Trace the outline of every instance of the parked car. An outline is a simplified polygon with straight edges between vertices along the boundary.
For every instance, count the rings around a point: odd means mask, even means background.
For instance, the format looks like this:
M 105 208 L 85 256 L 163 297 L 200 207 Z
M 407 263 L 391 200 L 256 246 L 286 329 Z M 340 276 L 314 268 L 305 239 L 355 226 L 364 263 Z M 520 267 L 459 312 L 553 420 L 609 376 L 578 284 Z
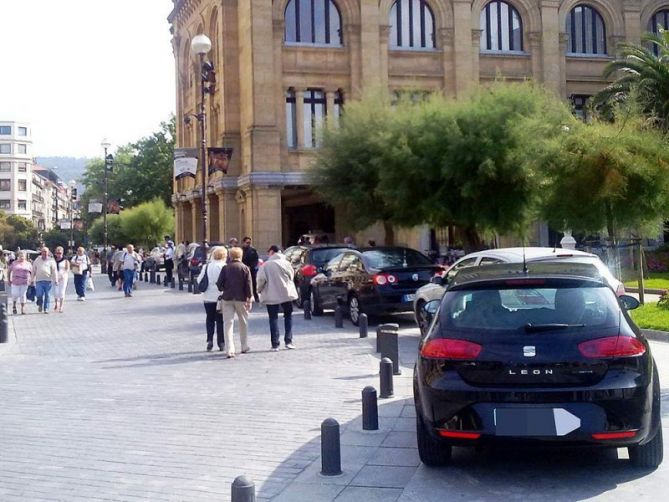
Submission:
M 311 280 L 311 306 L 313 315 L 320 315 L 325 308 L 335 308 L 338 304 L 345 306 L 353 324 L 358 326 L 360 313 L 372 315 L 388 312 L 411 312 L 415 293 L 420 286 L 428 283 L 435 273 L 443 271 L 443 267 L 433 264 L 427 256 L 413 249 L 401 247 L 374 247 L 357 250 L 348 249 L 338 256 L 329 261 L 322 271 Z
M 144 270 L 159 270 L 164 269 L 164 260 L 165 248 L 161 246 L 158 246 L 153 248 L 150 252 L 144 259 Z
M 536 247 L 503 248 L 487 250 L 471 253 L 459 259 L 448 269 L 443 277 L 435 277 L 431 283 L 420 288 L 416 293 L 414 304 L 414 311 L 416 322 L 423 334 L 427 327 L 423 314 L 422 306 L 433 299 L 440 299 L 444 293 L 446 285 L 459 270 L 467 267 L 487 265 L 502 263 L 523 263 L 523 255 L 527 263 L 542 261 L 557 261 L 573 263 L 589 263 L 594 265 L 612 289 L 620 296 L 625 293 L 624 284 L 615 277 L 597 255 L 576 250 L 558 248 Z
M 422 338 L 414 371 L 414 397 L 417 421 L 417 441 L 420 458 L 425 464 L 433 466 L 449 463 L 453 446 L 473 446 L 506 442 L 552 445 L 584 445 L 616 448 L 627 447 L 632 465 L 648 468 L 658 467 L 663 457 L 659 375 L 648 342 L 626 311 L 640 305 L 635 298 L 625 295 L 618 297 L 592 264 L 533 262 L 524 274 L 522 264 L 508 264 L 462 269 L 454 276 L 441 300 L 432 300 L 423 307 L 432 317 L 427 335 Z
M 310 298 L 311 291 L 311 281 L 317 274 L 322 272 L 325 265 L 333 258 L 339 255 L 344 251 L 351 248 L 343 244 L 334 244 L 330 245 L 297 245 L 288 248 L 283 252 L 291 264 L 295 272 L 295 283 L 298 294 L 298 298 L 295 303 L 298 307 L 302 308 L 304 299 Z

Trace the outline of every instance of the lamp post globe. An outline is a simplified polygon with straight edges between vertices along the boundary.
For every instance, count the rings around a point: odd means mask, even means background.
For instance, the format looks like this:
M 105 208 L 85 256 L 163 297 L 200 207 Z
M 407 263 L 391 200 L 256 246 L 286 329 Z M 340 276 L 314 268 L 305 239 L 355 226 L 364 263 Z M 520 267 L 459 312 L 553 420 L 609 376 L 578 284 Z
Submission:
M 211 49 L 212 45 L 211 40 L 206 35 L 202 34 L 198 34 L 192 39 L 191 44 L 191 53 L 194 55 L 204 55 L 208 53 Z

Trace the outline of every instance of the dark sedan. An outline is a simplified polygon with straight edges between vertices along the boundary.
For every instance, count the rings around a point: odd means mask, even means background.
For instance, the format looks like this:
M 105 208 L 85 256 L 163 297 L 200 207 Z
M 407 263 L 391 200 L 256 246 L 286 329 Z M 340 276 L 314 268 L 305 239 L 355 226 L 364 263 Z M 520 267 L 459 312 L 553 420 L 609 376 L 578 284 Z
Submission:
M 443 465 L 450 460 L 452 447 L 506 442 L 580 446 L 627 447 L 631 464 L 652 469 L 661 463 L 663 455 L 659 375 L 648 342 L 628 315 L 627 309 L 638 307 L 638 300 L 628 296 L 618 298 L 592 265 L 538 262 L 527 266 L 508 264 L 465 269 L 455 275 L 441 300 L 434 300 L 425 306 L 427 312 L 434 312 L 427 334 L 420 344 L 414 375 L 414 393 L 417 421 L 417 439 L 420 458 L 426 465 Z
M 341 254 L 342 252 L 351 248 L 343 244 L 330 244 L 326 245 L 298 245 L 287 248 L 284 253 L 291 264 L 295 272 L 294 280 L 298 294 L 298 298 L 295 303 L 298 307 L 302 308 L 304 300 L 310 298 L 311 292 L 311 280 L 318 274 L 322 272 L 325 265 L 333 258 Z
M 350 319 L 354 325 L 358 325 L 360 313 L 372 315 L 389 312 L 410 312 L 413 306 L 414 294 L 419 287 L 430 282 L 435 273 L 444 271 L 441 266 L 433 264 L 428 257 L 413 249 L 401 247 L 376 247 L 357 250 L 348 250 L 327 263 L 323 271 L 312 279 L 311 309 L 314 315 L 321 315 L 323 308 L 334 308 L 338 305 L 346 306 Z

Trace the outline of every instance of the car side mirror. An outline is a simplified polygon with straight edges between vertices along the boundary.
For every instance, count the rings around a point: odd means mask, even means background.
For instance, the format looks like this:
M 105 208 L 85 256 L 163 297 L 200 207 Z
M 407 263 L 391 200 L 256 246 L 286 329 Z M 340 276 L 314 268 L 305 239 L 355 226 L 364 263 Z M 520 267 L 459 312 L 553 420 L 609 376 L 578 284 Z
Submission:
M 640 301 L 635 298 L 629 295 L 620 295 L 619 300 L 620 304 L 627 310 L 634 310 L 640 306 Z
M 440 306 L 441 300 L 432 300 L 425 303 L 422 307 L 423 312 L 425 320 L 426 320 L 428 325 L 431 324 L 432 320 L 438 311 Z
M 430 283 L 440 285 L 442 285 L 443 281 L 443 277 L 439 276 L 440 275 L 435 275 L 430 279 Z

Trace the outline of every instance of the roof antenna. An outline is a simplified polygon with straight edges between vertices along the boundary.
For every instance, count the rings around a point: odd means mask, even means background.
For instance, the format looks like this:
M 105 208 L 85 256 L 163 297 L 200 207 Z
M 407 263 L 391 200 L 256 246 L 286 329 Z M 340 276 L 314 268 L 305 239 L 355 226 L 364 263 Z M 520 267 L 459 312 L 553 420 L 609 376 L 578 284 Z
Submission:
M 525 246 L 524 237 L 522 240 L 523 264 L 523 274 L 528 274 L 528 270 L 526 261 Z

